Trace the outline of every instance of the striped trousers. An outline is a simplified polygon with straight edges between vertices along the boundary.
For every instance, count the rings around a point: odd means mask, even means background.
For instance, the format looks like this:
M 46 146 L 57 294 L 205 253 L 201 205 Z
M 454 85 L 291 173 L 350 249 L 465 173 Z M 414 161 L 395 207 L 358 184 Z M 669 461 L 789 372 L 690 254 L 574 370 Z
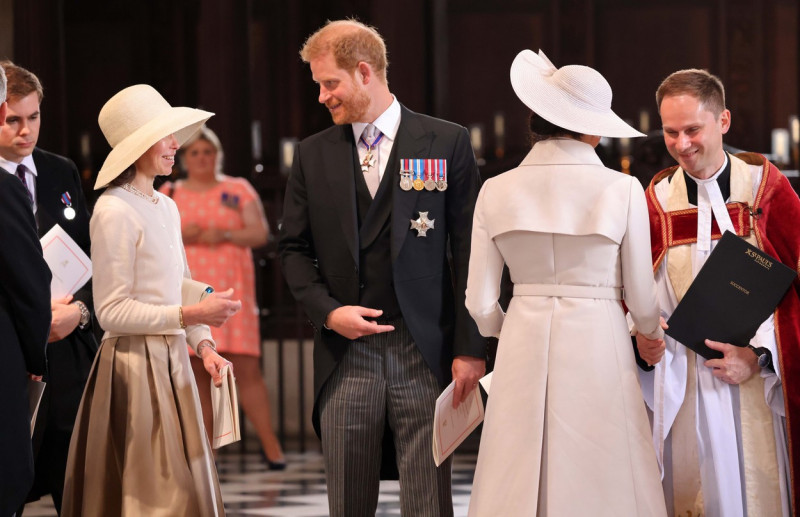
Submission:
M 432 458 L 432 426 L 435 402 L 440 393 L 438 382 L 428 367 L 403 321 L 399 320 L 388 322 L 396 327 L 393 332 L 371 335 L 350 342 L 349 349 L 323 388 L 320 395 L 320 417 L 330 513 L 331 517 L 374 517 L 377 508 L 383 433 L 387 420 L 394 437 L 400 481 L 401 515 L 411 517 L 449 517 L 453 515 L 451 488 L 451 457 L 437 469 Z

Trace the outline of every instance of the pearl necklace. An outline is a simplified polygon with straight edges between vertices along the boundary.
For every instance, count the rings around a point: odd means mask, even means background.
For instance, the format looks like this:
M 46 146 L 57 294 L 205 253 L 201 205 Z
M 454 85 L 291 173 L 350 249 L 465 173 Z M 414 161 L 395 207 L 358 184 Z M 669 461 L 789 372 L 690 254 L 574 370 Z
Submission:
M 136 188 L 130 183 L 126 183 L 122 185 L 122 188 L 131 193 L 143 199 L 152 203 L 153 204 L 157 204 L 159 200 L 158 196 L 153 195 L 153 196 L 145 194 Z

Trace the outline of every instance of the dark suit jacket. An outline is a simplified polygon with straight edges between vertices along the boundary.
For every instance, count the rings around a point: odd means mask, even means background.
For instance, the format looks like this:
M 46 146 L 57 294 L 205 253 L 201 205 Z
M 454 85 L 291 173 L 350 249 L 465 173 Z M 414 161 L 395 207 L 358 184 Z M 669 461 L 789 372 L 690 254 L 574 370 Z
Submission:
M 50 301 L 50 272 L 43 258 L 29 200 L 21 181 L 0 168 L 0 266 L 0 352 L 3 358 L 3 371 L 0 377 L 0 413 L 2 420 L 0 435 L 0 516 L 12 515 L 24 501 L 33 480 L 33 461 L 31 444 L 26 372 L 42 375 L 45 370 L 45 351 L 51 318 Z
M 378 208 L 391 218 L 391 253 L 394 288 L 404 320 L 429 367 L 444 387 L 451 379 L 451 365 L 454 354 L 485 358 L 486 345 L 464 305 L 473 211 L 480 184 L 479 176 L 467 131 L 455 124 L 412 112 L 402 106 L 401 122 L 376 200 L 382 197 L 391 202 Z M 285 277 L 294 296 L 302 304 L 315 330 L 314 366 L 315 401 L 323 385 L 347 350 L 349 340 L 322 327 L 330 311 L 344 305 L 359 305 L 359 239 L 370 239 L 370 229 L 357 228 L 355 170 L 357 159 L 351 124 L 329 128 L 300 142 L 296 150 L 292 172 L 287 185 L 279 246 Z M 446 191 L 403 191 L 399 186 L 399 160 L 409 158 L 447 159 L 448 187 Z M 423 238 L 410 228 L 410 220 L 419 218 L 419 211 L 426 211 L 436 226 Z M 314 425 L 319 434 L 318 408 L 315 402 Z M 390 188 L 390 196 L 381 196 L 381 189 Z
M 44 473 L 53 464 L 60 472 L 65 466 L 68 444 L 85 384 L 98 346 L 91 324 L 84 329 L 77 328 L 65 339 L 49 344 L 47 351 L 48 369 L 45 379 L 47 386 L 42 405 L 42 424 L 47 428 L 61 435 L 60 439 L 48 437 L 49 442 L 37 460 L 37 481 L 33 496 L 37 496 L 59 487 L 41 486 L 40 473 Z M 73 162 L 61 156 L 36 148 L 33 153 L 33 159 L 37 169 L 36 186 L 38 232 L 40 237 L 47 233 L 55 224 L 60 225 L 83 250 L 86 254 L 90 255 L 89 215 L 78 171 Z M 93 314 L 92 286 L 90 281 L 74 294 L 74 300 L 81 300 Z M 65 192 L 69 193 L 75 214 L 74 220 L 67 219 L 64 213 L 66 206 L 61 198 Z M 36 446 L 43 439 L 37 419 Z

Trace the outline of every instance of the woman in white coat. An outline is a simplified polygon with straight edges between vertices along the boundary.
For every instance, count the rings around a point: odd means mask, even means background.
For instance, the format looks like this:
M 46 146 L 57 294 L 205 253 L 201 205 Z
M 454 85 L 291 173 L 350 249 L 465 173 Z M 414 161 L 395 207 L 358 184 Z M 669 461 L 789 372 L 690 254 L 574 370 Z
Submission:
M 525 50 L 516 57 L 511 69 L 511 83 L 519 98 L 533 111 L 530 124 L 535 144 L 520 166 L 484 183 L 475 210 L 466 305 L 484 335 L 500 338 L 469 511 L 469 516 L 666 516 L 657 462 L 639 380 L 623 299 L 637 330 L 652 339 L 662 338 L 650 257 L 648 216 L 642 187 L 635 179 L 604 167 L 593 149 L 602 137 L 642 137 L 611 111 L 611 89 L 601 74 L 590 68 L 573 64 L 557 70 L 543 54 Z M 498 304 L 503 263 L 508 265 L 515 292 L 506 314 Z

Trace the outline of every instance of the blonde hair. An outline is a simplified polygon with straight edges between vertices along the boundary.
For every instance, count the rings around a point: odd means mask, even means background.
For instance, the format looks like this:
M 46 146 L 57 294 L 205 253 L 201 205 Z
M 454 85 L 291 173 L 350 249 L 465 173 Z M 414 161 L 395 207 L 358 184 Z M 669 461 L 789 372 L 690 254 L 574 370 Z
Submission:
M 306 40 L 300 52 L 301 59 L 306 63 L 328 53 L 332 54 L 338 67 L 352 73 L 356 68 L 359 62 L 365 62 L 369 64 L 377 76 L 385 83 L 387 82 L 388 61 L 385 42 L 376 29 L 353 19 L 329 21 Z
M 224 154 L 221 143 L 216 133 L 204 124 L 197 132 L 182 145 L 180 149 L 181 153 L 185 153 L 186 149 L 199 140 L 203 140 L 208 142 L 215 148 L 217 155 L 216 157 L 215 172 L 221 174 L 224 161 Z

